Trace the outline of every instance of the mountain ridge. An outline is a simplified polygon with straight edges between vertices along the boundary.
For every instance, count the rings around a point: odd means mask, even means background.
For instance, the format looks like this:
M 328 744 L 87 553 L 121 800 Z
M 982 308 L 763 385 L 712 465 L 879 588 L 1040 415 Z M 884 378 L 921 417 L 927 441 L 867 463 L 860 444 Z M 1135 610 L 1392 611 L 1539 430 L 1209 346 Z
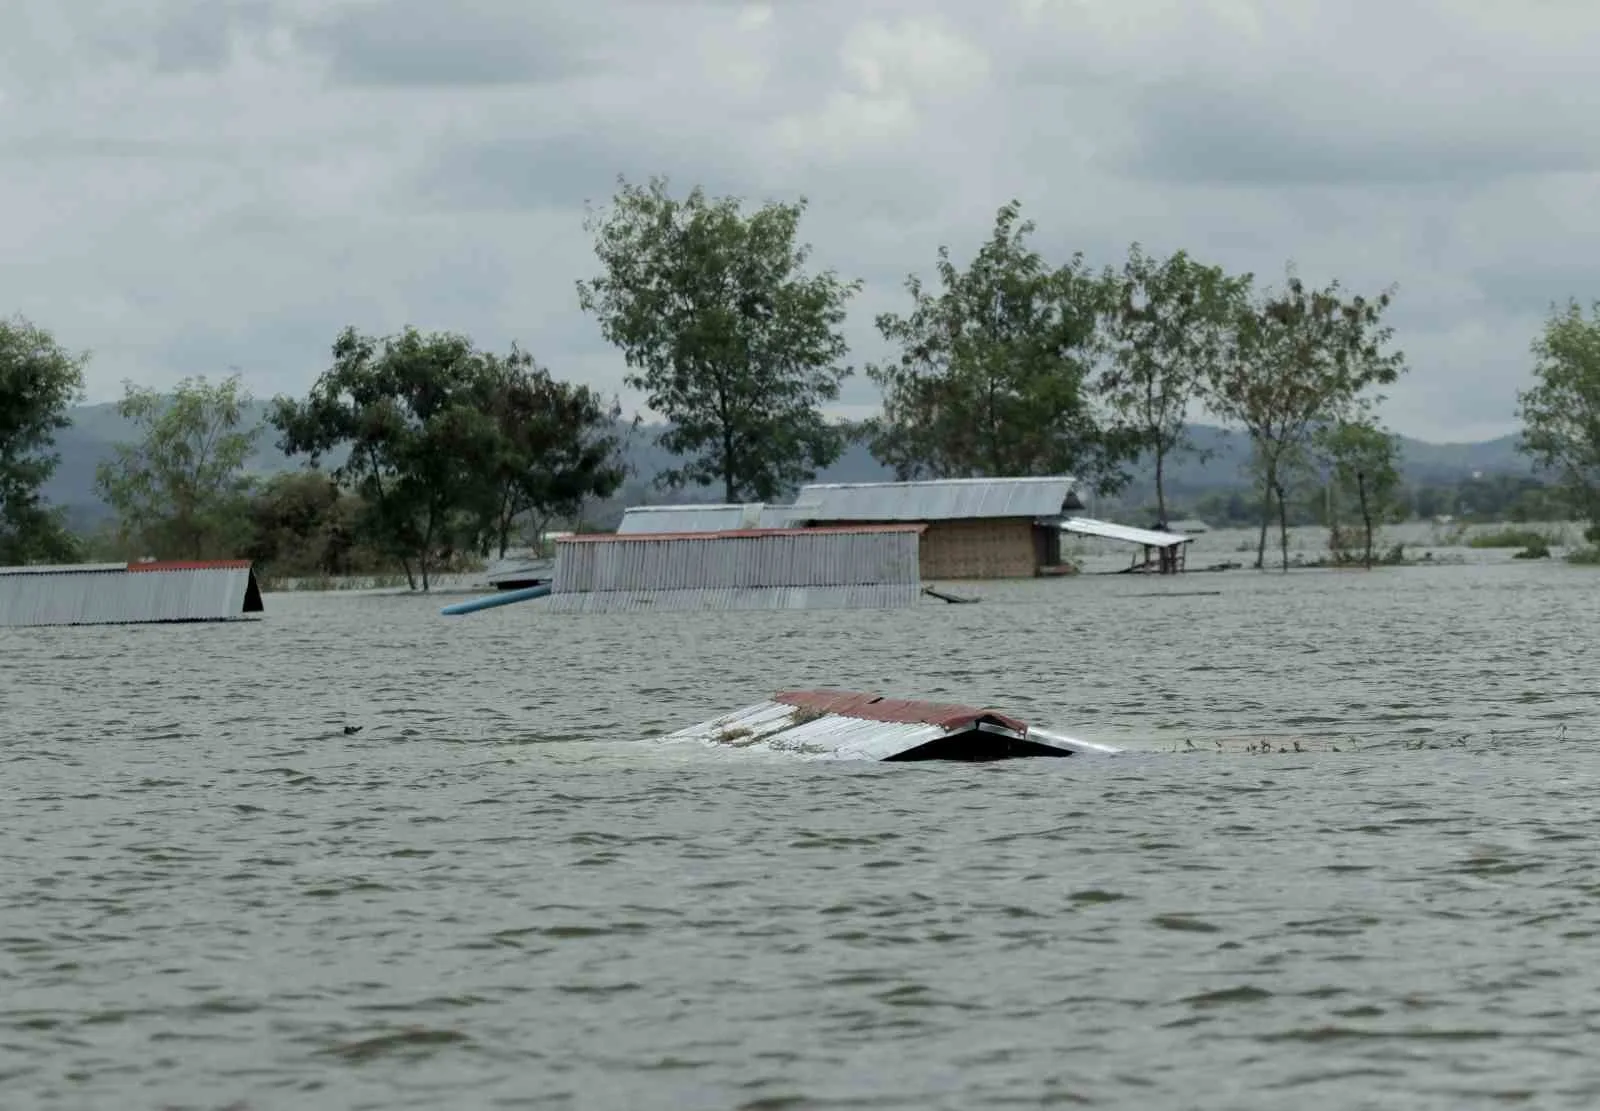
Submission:
M 70 425 L 56 434 L 56 448 L 63 461 L 43 490 L 50 502 L 65 509 L 76 527 L 87 527 L 109 516 L 95 491 L 94 476 L 97 464 L 112 457 L 115 443 L 135 440 L 134 428 L 117 413 L 114 403 L 78 406 L 69 411 Z M 1411 483 L 1446 483 L 1470 477 L 1473 473 L 1531 475 L 1533 465 L 1517 451 L 1517 435 L 1476 442 L 1436 443 L 1400 437 L 1402 478 Z M 1248 439 L 1241 433 L 1207 424 L 1194 424 L 1188 429 L 1196 452 L 1184 452 L 1167 461 L 1168 495 L 1183 500 L 1207 491 L 1237 488 L 1247 483 L 1241 471 L 1249 455 Z M 672 492 L 637 488 L 674 463 L 674 457 L 655 442 L 664 423 L 634 427 L 626 438 L 624 456 L 632 468 L 634 497 L 655 502 L 720 500 L 715 487 Z M 838 462 L 818 473 L 819 482 L 892 481 L 892 470 L 874 460 L 865 445 L 853 442 Z M 275 447 L 275 429 L 265 428 L 246 463 L 248 471 L 264 477 L 301 468 L 304 458 L 290 459 Z M 1146 461 L 1132 468 L 1129 495 L 1153 489 L 1153 470 Z M 246 407 L 247 422 L 263 422 L 269 405 L 258 400 Z

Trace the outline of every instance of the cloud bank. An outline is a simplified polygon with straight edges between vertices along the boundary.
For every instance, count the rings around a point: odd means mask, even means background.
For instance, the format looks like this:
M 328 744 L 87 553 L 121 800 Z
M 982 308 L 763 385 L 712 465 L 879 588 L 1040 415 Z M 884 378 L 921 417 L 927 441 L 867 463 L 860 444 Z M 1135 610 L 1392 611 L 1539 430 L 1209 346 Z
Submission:
M 516 339 L 560 375 L 624 394 L 622 362 L 577 307 L 574 283 L 596 267 L 582 224 L 585 201 L 606 202 L 619 174 L 761 199 L 810 199 L 803 231 L 817 263 L 866 281 L 849 326 L 857 364 L 883 355 L 871 318 L 903 303 L 903 276 L 930 270 L 940 243 L 964 257 L 979 244 L 1004 200 L 1020 198 L 1045 253 L 1115 264 L 1135 239 L 1154 252 L 1178 249 L 1272 281 L 1292 258 L 1305 277 L 1368 291 L 1399 284 L 1394 323 L 1412 369 L 1384 409 L 1395 429 L 1427 439 L 1475 439 L 1514 430 L 1515 391 L 1527 381 L 1530 344 L 1552 300 L 1600 298 L 1600 85 L 1591 78 L 1600 7 L 1581 0 L 1310 0 L 1292 5 L 1256 0 L 771 0 L 482 1 L 452 6 L 414 0 L 16 0 L 0 10 L 0 314 L 24 312 L 72 347 L 92 349 L 91 398 L 113 400 L 124 378 L 161 387 L 189 374 L 241 372 L 256 395 L 303 392 L 323 368 L 338 329 L 454 328 L 498 348 Z M 847 385 L 842 411 L 858 415 L 876 407 L 874 388 L 860 377 Z

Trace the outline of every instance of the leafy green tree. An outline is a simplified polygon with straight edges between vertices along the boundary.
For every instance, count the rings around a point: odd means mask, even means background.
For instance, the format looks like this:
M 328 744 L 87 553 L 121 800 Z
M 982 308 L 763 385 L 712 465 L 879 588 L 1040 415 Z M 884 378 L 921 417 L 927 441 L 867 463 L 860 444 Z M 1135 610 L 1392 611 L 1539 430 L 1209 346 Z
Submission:
M 1202 386 L 1223 360 L 1229 333 L 1249 286 L 1250 278 L 1230 278 L 1218 267 L 1203 265 L 1181 251 L 1163 260 L 1152 259 L 1135 243 L 1121 271 L 1107 270 L 1103 277 L 1106 299 L 1102 320 L 1110 357 L 1097 385 L 1119 418 L 1132 428 L 1144 451 L 1153 459 L 1157 519 L 1167 522 L 1165 471 L 1168 459 L 1189 448 L 1186 417 Z
M 1574 510 L 1595 527 L 1591 542 L 1600 540 L 1600 302 L 1595 302 L 1588 317 L 1575 300 L 1563 308 L 1553 310 L 1531 348 L 1535 358 L 1534 385 L 1517 395 L 1523 430 L 1519 446 L 1541 470 L 1551 474 Z
M 607 404 L 589 387 L 555 380 L 526 353 L 514 348 L 508 359 L 489 359 L 491 413 L 499 438 L 483 528 L 484 548 L 494 547 L 503 558 L 519 524 L 537 541 L 549 521 L 575 518 L 588 498 L 608 499 L 619 488 L 627 474 L 621 458 L 620 404 Z
M 1352 504 L 1358 513 L 1362 529 L 1362 563 L 1369 570 L 1373 565 L 1377 523 L 1395 515 L 1399 507 L 1400 479 L 1398 468 L 1399 439 L 1365 418 L 1333 422 L 1316 431 L 1316 449 L 1328 472 L 1329 486 L 1331 546 L 1337 556 L 1350 550 L 1341 521 L 1343 505 Z
M 319 376 L 305 401 L 275 398 L 268 421 L 280 432 L 278 447 L 291 456 L 306 455 L 314 468 L 335 449 L 348 448 L 348 456 L 331 474 L 362 500 L 362 538 L 401 565 L 412 588 L 430 589 L 433 572 L 445 563 L 456 546 L 470 539 L 498 459 L 499 435 L 491 409 L 495 379 L 488 358 L 466 336 L 443 332 L 424 335 L 410 326 L 397 336 L 376 339 L 346 328 L 333 343 L 333 365 Z
M 621 350 L 630 371 L 626 384 L 647 394 L 647 405 L 669 423 L 659 443 L 684 461 L 658 477 L 668 487 L 721 485 L 726 501 L 775 499 L 812 478 L 842 454 L 845 437 L 820 411 L 837 397 L 850 369 L 842 364 L 848 349 L 840 331 L 848 301 L 860 284 L 842 281 L 831 271 L 807 274 L 808 247 L 797 245 L 798 223 L 807 203 L 768 204 L 746 216 L 737 198 L 709 198 L 698 186 L 681 200 L 670 195 L 664 179 L 654 178 L 644 187 L 619 180 L 620 189 L 607 213 L 591 211 L 585 225 L 593 235 L 602 274 L 578 285 L 580 305 L 598 318 L 603 336 Z
M 184 379 L 169 396 L 128 382 L 117 412 L 141 433 L 138 442 L 115 444 L 113 458 L 98 466 L 95 483 L 104 501 L 116 512 L 122 538 L 157 556 L 199 559 L 233 555 L 245 541 L 247 502 L 252 482 L 243 469 L 259 433 L 259 427 L 241 428 L 250 400 L 236 375 L 214 385 L 202 377 Z
M 65 351 L 47 331 L 20 317 L 0 320 L 0 564 L 20 564 L 39 560 L 62 561 L 77 558 L 77 546 L 64 526 L 59 512 L 46 505 L 41 491 L 60 461 L 54 449 L 54 433 L 68 426 L 67 409 L 83 395 L 83 370 L 89 356 Z
M 1358 418 L 1374 401 L 1369 388 L 1394 382 L 1405 369 L 1403 353 L 1385 350 L 1394 330 L 1383 321 L 1394 294 L 1387 290 L 1372 299 L 1359 295 L 1347 299 L 1337 281 L 1319 290 L 1305 286 L 1290 267 L 1283 291 L 1262 290 L 1236 318 L 1226 354 L 1211 371 L 1205 401 L 1220 418 L 1242 427 L 1251 439 L 1253 468 L 1262 500 L 1256 567 L 1263 568 L 1267 533 L 1277 504 L 1285 572 L 1288 567 L 1287 481 L 1296 462 L 1307 459 L 1313 433 L 1319 425 Z
M 261 485 L 249 506 L 250 538 L 244 554 L 271 576 L 348 575 L 382 569 L 381 560 L 360 547 L 358 531 L 362 508 L 358 498 L 341 489 L 331 476 L 318 471 L 300 471 L 276 475 Z
M 901 348 L 898 361 L 869 367 L 866 374 L 883 390 L 883 416 L 869 423 L 870 450 L 900 478 L 1072 474 L 1093 483 L 1101 494 L 1116 489 L 1126 480 L 1120 467 L 1137 454 L 1136 438 L 1106 428 L 1095 411 L 1088 376 L 1096 355 L 1102 287 L 1078 256 L 1055 269 L 1025 242 L 1035 229 L 1014 200 L 999 209 L 991 236 L 964 270 L 957 267 L 945 246 L 938 248 L 939 293 L 930 293 L 914 274 L 905 283 L 914 305 L 908 314 L 883 313 L 876 322 L 882 337 Z

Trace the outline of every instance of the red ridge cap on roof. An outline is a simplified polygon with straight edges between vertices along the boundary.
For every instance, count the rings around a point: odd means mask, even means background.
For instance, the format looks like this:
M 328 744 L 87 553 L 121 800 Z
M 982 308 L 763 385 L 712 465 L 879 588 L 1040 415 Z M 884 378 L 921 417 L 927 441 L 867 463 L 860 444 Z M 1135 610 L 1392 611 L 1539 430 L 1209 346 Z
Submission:
M 991 720 L 1020 733 L 1027 733 L 1027 725 L 1020 720 L 997 711 L 962 705 L 918 700 L 892 699 L 870 693 L 827 690 L 796 690 L 775 693 L 773 701 L 824 714 L 838 715 L 883 722 L 932 724 L 951 729 L 967 726 L 981 719 Z
M 726 530 L 651 533 L 645 532 L 584 534 L 557 538 L 557 544 L 678 540 L 709 540 L 827 534 L 866 533 L 871 534 L 925 532 L 928 526 L 921 523 L 884 525 L 836 526 L 809 528 Z
M 126 568 L 130 572 L 150 572 L 192 570 L 246 569 L 252 566 L 251 560 L 217 560 L 215 561 L 163 561 L 143 563 L 129 563 Z

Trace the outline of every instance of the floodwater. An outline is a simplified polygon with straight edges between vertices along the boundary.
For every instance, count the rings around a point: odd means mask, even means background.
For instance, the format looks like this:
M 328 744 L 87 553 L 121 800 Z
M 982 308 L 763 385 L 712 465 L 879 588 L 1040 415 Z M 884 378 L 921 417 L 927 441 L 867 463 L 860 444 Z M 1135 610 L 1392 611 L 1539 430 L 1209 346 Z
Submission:
M 437 597 L 269 594 L 265 621 L 229 626 L 0 631 L 0 1104 L 8 1110 L 178 1108 L 1113 1108 L 1322 1109 L 1600 1106 L 1600 729 L 1596 729 L 1600 572 L 1487 558 L 1475 564 L 1375 571 L 1083 578 L 971 587 L 982 602 L 884 613 L 550 617 L 531 604 L 442 619 Z M 825 685 L 990 704 L 1058 729 L 1136 750 L 1113 759 L 849 766 L 641 741 L 793 686 Z

